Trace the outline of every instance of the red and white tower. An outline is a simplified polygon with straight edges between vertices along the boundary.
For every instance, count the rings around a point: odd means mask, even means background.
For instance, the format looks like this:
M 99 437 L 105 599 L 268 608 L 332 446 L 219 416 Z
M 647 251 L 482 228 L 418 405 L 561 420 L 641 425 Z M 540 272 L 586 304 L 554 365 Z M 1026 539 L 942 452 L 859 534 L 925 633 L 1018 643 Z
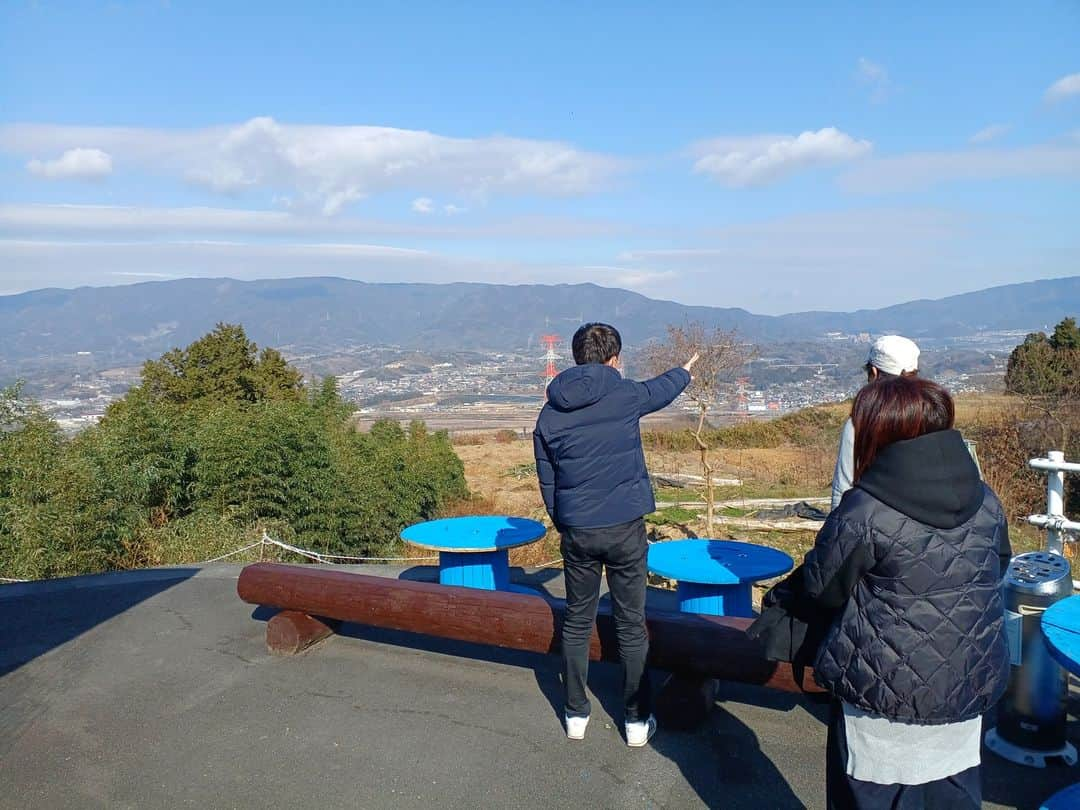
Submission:
M 739 415 L 744 416 L 748 415 L 749 411 L 749 399 L 747 391 L 747 386 L 750 382 L 749 378 L 738 378 L 736 382 L 736 409 Z
M 555 362 L 560 359 L 560 355 L 556 352 L 556 347 L 560 341 L 559 335 L 545 335 L 541 337 L 542 343 L 548 348 L 544 357 L 546 364 L 544 375 L 545 384 L 545 389 L 559 373 Z

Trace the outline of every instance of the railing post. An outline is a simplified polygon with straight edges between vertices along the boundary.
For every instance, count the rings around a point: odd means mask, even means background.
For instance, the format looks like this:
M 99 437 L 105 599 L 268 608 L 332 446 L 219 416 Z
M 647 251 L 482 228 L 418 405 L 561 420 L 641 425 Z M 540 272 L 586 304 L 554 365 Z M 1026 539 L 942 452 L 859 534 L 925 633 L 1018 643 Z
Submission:
M 1064 488 L 1065 474 L 1064 469 L 1047 470 L 1047 514 L 1052 520 L 1064 517 Z M 1047 527 L 1047 550 L 1060 555 L 1064 554 L 1064 545 L 1061 529 L 1052 522 Z M 1046 456 L 1052 463 L 1064 464 L 1064 451 L 1049 451 Z
M 1028 516 L 1028 523 L 1046 529 L 1047 535 L 1046 548 L 1048 552 L 1064 556 L 1064 546 L 1070 532 L 1080 532 L 1080 521 L 1071 521 L 1064 516 L 1064 486 L 1066 473 L 1080 474 L 1080 462 L 1066 462 L 1062 451 L 1047 451 L 1047 458 L 1038 458 L 1029 460 L 1029 467 L 1044 472 L 1048 475 L 1047 492 L 1047 513 Z M 1073 580 L 1074 590 L 1080 590 L 1080 580 Z

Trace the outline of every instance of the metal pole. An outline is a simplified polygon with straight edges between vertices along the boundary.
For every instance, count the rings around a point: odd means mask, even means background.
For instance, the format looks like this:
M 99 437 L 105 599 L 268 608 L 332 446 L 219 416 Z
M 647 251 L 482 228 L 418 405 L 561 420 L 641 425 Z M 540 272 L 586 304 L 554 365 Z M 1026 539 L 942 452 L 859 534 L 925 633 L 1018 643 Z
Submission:
M 1064 472 L 1061 468 L 1048 471 L 1047 500 L 1047 514 L 1052 518 L 1064 518 Z M 1052 524 L 1047 527 L 1047 550 L 1060 555 L 1064 552 L 1061 530 Z M 1046 457 L 1053 463 L 1064 464 L 1064 451 L 1049 451 Z

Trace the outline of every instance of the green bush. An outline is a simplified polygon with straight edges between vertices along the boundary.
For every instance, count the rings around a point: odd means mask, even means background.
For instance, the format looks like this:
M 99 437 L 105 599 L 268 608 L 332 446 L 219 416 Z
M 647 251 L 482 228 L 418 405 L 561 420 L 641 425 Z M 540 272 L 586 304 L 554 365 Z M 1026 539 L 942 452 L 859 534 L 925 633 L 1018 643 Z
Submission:
M 673 525 L 684 524 L 699 517 L 699 512 L 697 511 L 678 506 L 669 506 L 645 516 L 646 523 L 661 525 Z
M 375 552 L 388 549 L 397 544 L 400 531 L 409 524 L 436 516 L 440 507 L 449 500 L 467 496 L 463 465 L 454 452 L 445 433 L 429 434 L 422 423 L 414 422 L 406 433 L 395 421 L 381 420 L 373 424 L 368 432 L 363 434 L 350 432 L 338 437 L 335 455 L 341 479 L 337 511 L 341 518 L 340 547 Z
M 396 544 L 404 526 L 436 516 L 443 504 L 468 496 L 462 464 L 445 433 L 429 433 L 423 423 L 414 422 L 407 431 L 394 422 L 377 422 L 367 434 L 354 430 L 350 406 L 341 399 L 331 379 L 297 395 L 293 382 L 300 376 L 269 349 L 259 356 L 238 327 L 221 327 L 186 350 L 175 350 L 151 367 L 153 385 L 138 386 L 109 408 L 101 423 L 68 440 L 53 421 L 15 389 L 0 390 L 0 577 L 37 578 L 117 568 L 199 561 L 216 557 L 257 540 L 266 529 L 272 536 L 325 553 L 361 556 L 379 554 Z M 188 375 L 195 357 L 199 372 Z

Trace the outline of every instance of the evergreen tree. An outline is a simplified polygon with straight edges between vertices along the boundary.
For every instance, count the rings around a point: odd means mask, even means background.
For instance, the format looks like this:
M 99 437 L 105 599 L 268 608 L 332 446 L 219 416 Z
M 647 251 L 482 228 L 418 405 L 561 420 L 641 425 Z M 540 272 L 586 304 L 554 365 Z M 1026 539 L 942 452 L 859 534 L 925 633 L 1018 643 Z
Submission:
M 242 326 L 219 323 L 212 332 L 194 342 L 184 349 L 173 349 L 156 361 L 146 361 L 142 373 L 142 387 L 153 400 L 182 405 L 200 403 L 251 402 L 269 399 L 298 399 L 303 395 L 302 377 L 298 371 L 289 366 L 279 352 L 268 348 L 259 353 L 255 344 L 248 339 Z
M 1015 348 L 1009 357 L 1005 381 L 1007 390 L 1023 397 L 1026 407 L 1040 418 L 1031 422 L 1028 432 L 1036 431 L 1039 446 L 1030 448 L 1030 452 L 1041 454 L 1050 449 L 1060 449 L 1071 459 L 1080 456 L 1080 331 L 1074 318 L 1064 318 L 1055 328 L 1050 338 L 1041 332 L 1029 334 L 1023 343 Z M 1080 481 L 1070 476 L 1066 484 L 1068 491 L 1066 508 L 1070 511 L 1080 510 Z
M 1055 328 L 1050 340 L 1051 344 L 1055 350 L 1073 350 L 1080 349 L 1080 327 L 1078 327 L 1075 318 L 1070 317 L 1062 320 Z
M 1021 345 L 1017 346 L 1010 355 L 1006 375 L 1006 387 L 1010 392 L 1033 397 L 1057 399 L 1062 397 L 1071 398 L 1080 395 L 1080 331 L 1074 318 L 1066 318 L 1058 324 L 1049 338 L 1042 332 L 1029 334 Z
M 258 361 L 254 365 L 250 373 L 256 401 L 269 400 L 298 400 L 303 392 L 303 379 L 299 371 L 289 366 L 282 355 L 274 348 L 264 348 L 260 353 Z

